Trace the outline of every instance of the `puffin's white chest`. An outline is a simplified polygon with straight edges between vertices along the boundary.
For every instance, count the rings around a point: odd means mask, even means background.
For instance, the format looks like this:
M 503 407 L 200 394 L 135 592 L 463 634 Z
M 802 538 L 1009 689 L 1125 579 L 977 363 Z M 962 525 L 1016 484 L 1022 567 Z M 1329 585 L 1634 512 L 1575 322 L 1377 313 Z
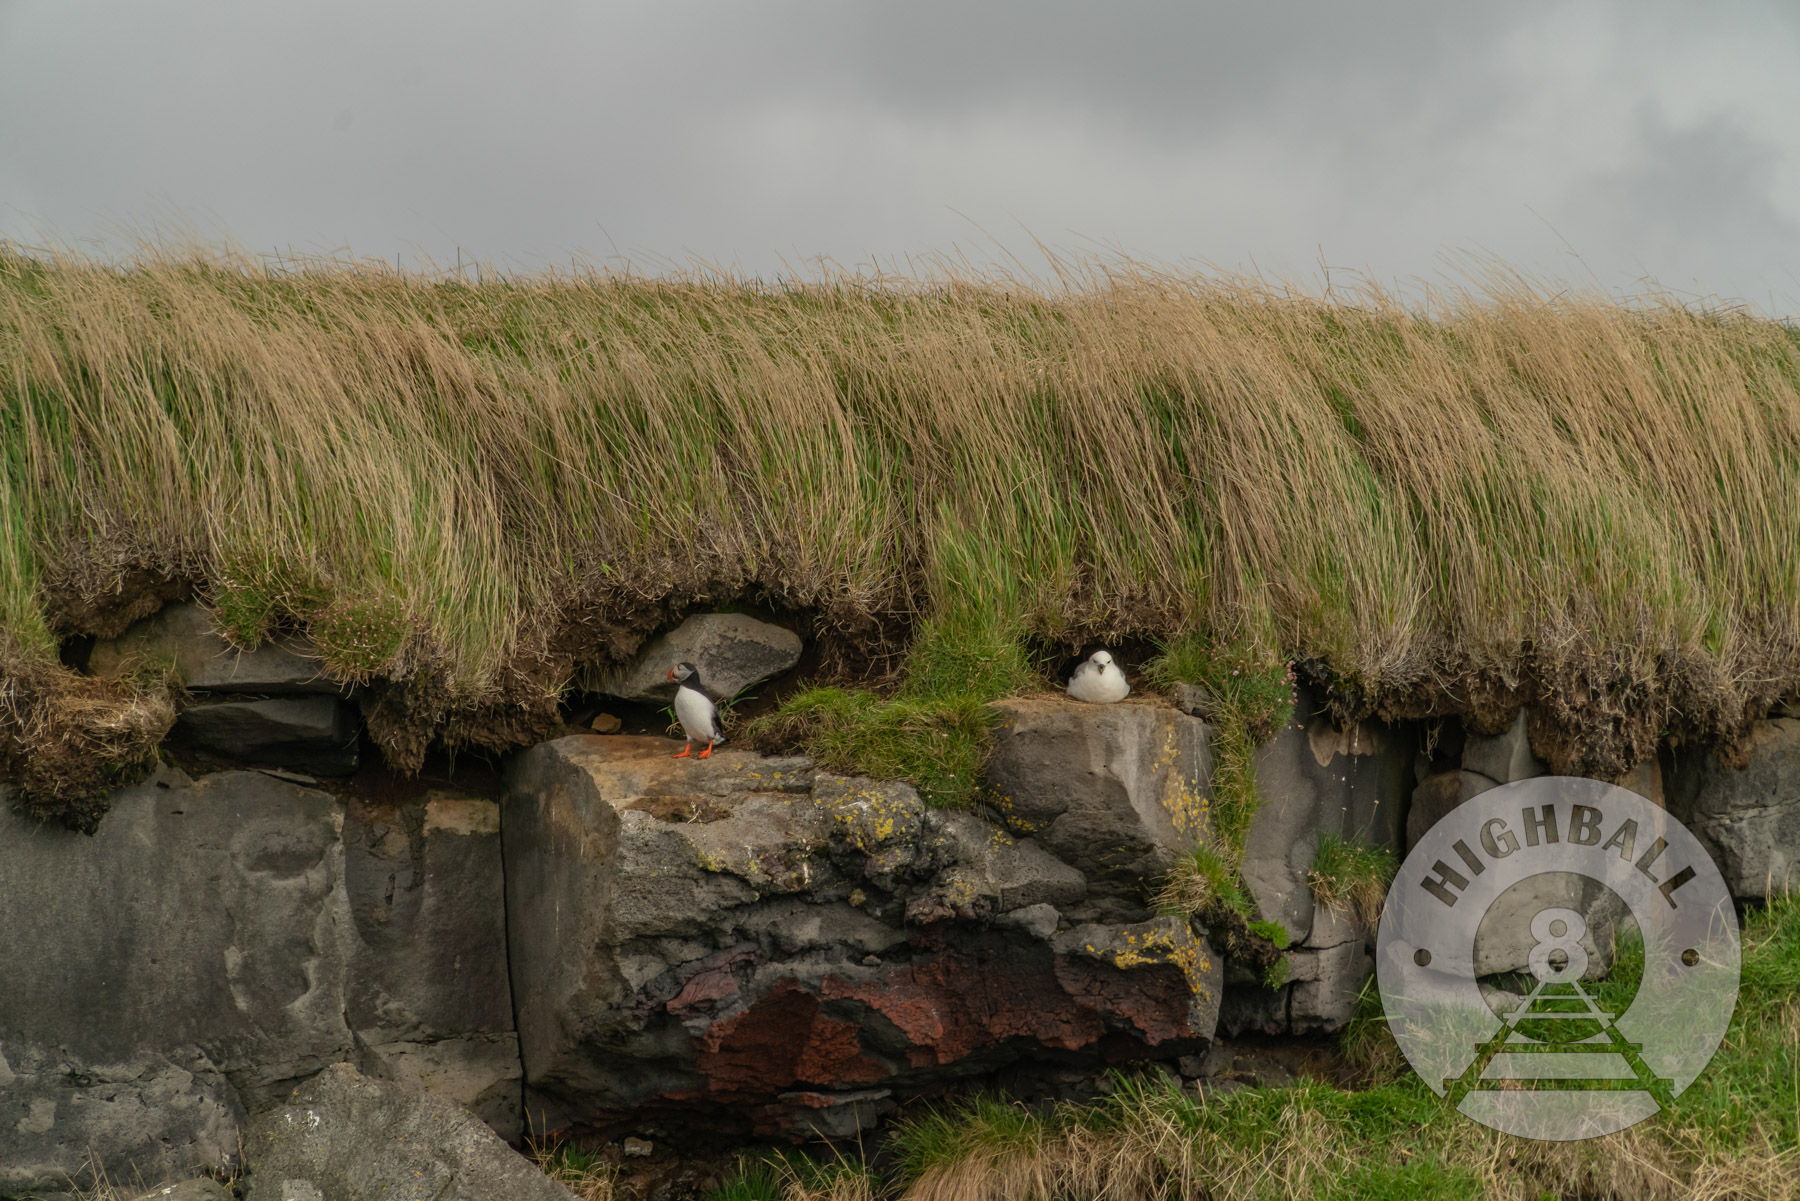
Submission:
M 676 716 L 689 740 L 699 742 L 717 742 L 724 740 L 718 726 L 716 705 L 699 691 L 684 685 L 677 690 L 673 705 Z
M 1101 665 L 1084 661 L 1073 674 L 1068 685 L 1068 694 L 1078 700 L 1090 703 L 1115 703 L 1128 695 L 1130 688 L 1123 674 L 1116 665 Z

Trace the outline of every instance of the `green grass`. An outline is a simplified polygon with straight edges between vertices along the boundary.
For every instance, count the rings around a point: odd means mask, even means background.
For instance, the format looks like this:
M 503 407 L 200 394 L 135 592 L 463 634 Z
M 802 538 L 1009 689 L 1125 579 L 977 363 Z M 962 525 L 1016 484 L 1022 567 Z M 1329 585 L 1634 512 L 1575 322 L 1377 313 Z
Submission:
M 1379 924 L 1381 907 L 1389 886 L 1399 866 L 1392 849 L 1365 845 L 1345 838 L 1334 832 L 1324 832 L 1320 836 L 1308 873 L 1308 883 L 1315 899 L 1322 904 L 1342 907 L 1372 932 Z
M 1631 307 L 1494 273 L 1412 310 L 1375 290 L 1324 298 L 1118 260 L 1061 263 L 1056 282 L 931 270 L 918 278 L 827 276 L 775 284 L 721 277 L 484 274 L 477 286 L 346 261 L 276 262 L 151 249 L 129 265 L 0 250 L 0 773 L 47 808 L 80 802 L 75 758 L 139 759 L 160 735 L 129 688 L 79 680 L 56 660 L 65 636 L 106 633 L 155 587 L 183 581 L 246 643 L 280 627 L 309 631 L 330 669 L 384 698 L 371 734 L 395 768 L 415 769 L 430 742 L 500 749 L 533 736 L 571 681 L 630 655 L 643 636 L 682 610 L 739 602 L 791 612 L 822 640 L 895 653 L 920 629 L 956 632 L 913 648 L 912 687 L 882 697 L 933 708 L 984 695 L 995 647 L 1162 640 L 1173 680 L 1194 630 L 1304 658 L 1362 713 L 1465 714 L 1505 685 L 1539 697 L 1553 769 L 1610 779 L 1645 759 L 1666 732 L 1696 743 L 1732 738 L 1800 679 L 1800 337 L 1777 323 L 1652 300 Z M 863 712 L 818 700 L 835 725 L 872 724 L 869 750 L 917 764 L 958 716 Z M 1245 798 L 1249 730 L 1220 744 L 1225 796 Z M 1247 825 L 1247 801 L 1221 821 Z
M 916 636 L 901 685 L 889 696 L 869 689 L 814 687 L 788 698 L 776 712 L 754 720 L 745 730 L 747 741 L 764 749 L 801 751 L 829 770 L 911 782 L 930 806 L 965 808 L 974 796 L 980 771 L 992 744 L 997 715 L 988 704 L 1041 681 L 1019 637 L 1003 623 L 957 614 L 952 620 L 929 624 Z
M 1176 858 L 1158 885 L 1152 899 L 1153 906 L 1161 913 L 1191 918 L 1200 918 L 1216 906 L 1235 912 L 1247 922 L 1255 920 L 1256 914 L 1239 878 L 1237 861 L 1227 861 L 1213 846 L 1199 843 Z

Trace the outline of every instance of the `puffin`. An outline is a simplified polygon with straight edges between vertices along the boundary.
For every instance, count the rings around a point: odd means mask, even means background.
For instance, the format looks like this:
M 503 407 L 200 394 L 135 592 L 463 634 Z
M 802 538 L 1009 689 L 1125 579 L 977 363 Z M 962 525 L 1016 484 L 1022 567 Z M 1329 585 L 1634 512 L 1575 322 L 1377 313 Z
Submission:
M 675 754 L 674 759 L 690 756 L 694 742 L 704 740 L 708 745 L 696 758 L 709 758 L 715 745 L 726 741 L 715 702 L 704 691 L 695 665 L 682 661 L 668 671 L 667 680 L 679 682 L 673 705 L 676 716 L 684 731 L 687 741 L 683 751 Z
M 1077 667 L 1068 681 L 1067 692 L 1075 699 L 1090 703 L 1107 704 L 1118 702 L 1128 695 L 1131 687 L 1107 650 L 1097 650 Z

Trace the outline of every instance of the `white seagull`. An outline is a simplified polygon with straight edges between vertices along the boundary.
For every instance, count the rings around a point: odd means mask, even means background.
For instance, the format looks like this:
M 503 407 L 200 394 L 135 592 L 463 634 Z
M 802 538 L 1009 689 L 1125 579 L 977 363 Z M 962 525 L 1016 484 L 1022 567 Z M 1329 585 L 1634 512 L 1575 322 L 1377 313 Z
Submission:
M 1084 702 L 1100 704 L 1116 703 L 1129 695 L 1130 687 L 1123 674 L 1115 664 L 1110 653 L 1103 649 L 1095 652 L 1075 669 L 1067 685 L 1069 695 Z
M 692 754 L 692 744 L 698 741 L 706 741 L 706 748 L 696 758 L 710 758 L 714 745 L 726 741 L 715 703 L 703 690 L 697 671 L 693 664 L 682 661 L 669 671 L 667 678 L 680 683 L 674 698 L 674 710 L 688 741 L 683 751 L 673 756 L 678 759 Z

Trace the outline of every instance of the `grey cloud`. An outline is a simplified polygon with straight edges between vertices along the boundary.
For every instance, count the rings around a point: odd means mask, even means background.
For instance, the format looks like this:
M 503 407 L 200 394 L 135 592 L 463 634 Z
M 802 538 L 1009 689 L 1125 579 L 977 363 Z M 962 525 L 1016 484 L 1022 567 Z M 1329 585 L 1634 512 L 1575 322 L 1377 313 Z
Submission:
M 1442 250 L 1487 247 L 1533 270 L 1568 274 L 1559 234 L 1576 243 L 1609 286 L 1673 270 L 1727 293 L 1793 292 L 1800 132 L 1774 114 L 1800 103 L 1781 51 L 1800 52 L 1793 11 L 1619 3 L 1456 5 L 1418 2 L 1240 4 L 1035 2 L 864 4 L 813 3 L 590 5 L 549 0 L 265 6 L 223 2 L 88 5 L 0 0 L 0 235 L 28 232 L 27 214 L 75 238 L 153 216 L 178 216 L 256 247 L 478 255 L 529 266 L 616 245 L 641 261 L 700 255 L 766 274 L 814 253 L 848 262 L 982 241 L 982 230 L 1026 246 L 1020 226 L 1067 246 L 1090 238 L 1164 261 L 1258 262 L 1278 274 L 1309 275 L 1318 256 L 1390 277 L 1432 272 Z

